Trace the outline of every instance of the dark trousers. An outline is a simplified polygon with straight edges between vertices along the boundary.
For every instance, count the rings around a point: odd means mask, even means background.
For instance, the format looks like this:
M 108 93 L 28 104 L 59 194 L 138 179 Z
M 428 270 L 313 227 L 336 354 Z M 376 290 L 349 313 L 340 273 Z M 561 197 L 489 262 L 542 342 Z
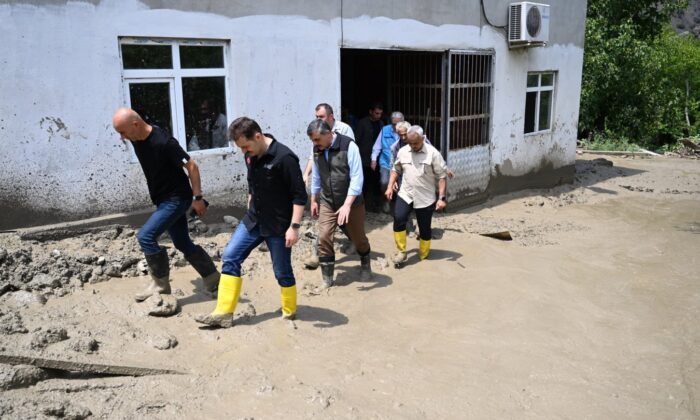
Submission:
M 364 178 L 363 189 L 363 195 L 367 211 L 375 211 L 381 201 L 381 195 L 384 193 L 380 191 L 379 180 L 379 175 L 377 171 L 371 169 L 371 166 L 363 166 L 363 174 Z
M 431 223 L 432 225 L 432 217 L 435 210 L 435 203 L 432 204 L 424 208 L 414 209 L 412 203 L 410 204 L 397 195 L 395 202 L 394 215 L 394 223 L 393 228 L 394 232 L 401 232 L 406 230 L 407 226 L 407 222 L 411 211 L 415 211 L 418 226 L 420 231 L 420 240 L 430 240 L 432 236 Z

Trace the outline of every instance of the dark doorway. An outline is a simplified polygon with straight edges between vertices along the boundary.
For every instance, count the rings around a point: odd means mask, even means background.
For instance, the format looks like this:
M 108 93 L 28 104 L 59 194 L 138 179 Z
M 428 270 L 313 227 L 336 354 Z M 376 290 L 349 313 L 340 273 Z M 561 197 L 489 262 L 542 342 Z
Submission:
M 443 96 L 443 52 L 348 49 L 341 49 L 341 74 L 342 120 L 350 124 L 366 116 L 372 103 L 379 102 L 384 104 L 384 118 L 386 122 L 392 111 L 401 111 L 408 122 L 422 126 L 434 147 L 441 148 Z

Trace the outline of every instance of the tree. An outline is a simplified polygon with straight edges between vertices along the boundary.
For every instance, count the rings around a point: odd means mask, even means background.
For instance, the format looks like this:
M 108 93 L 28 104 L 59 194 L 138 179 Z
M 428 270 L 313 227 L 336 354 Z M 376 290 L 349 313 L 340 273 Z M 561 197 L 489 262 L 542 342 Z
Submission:
M 580 120 L 579 127 L 582 135 L 592 137 L 603 133 L 619 137 L 625 137 L 650 146 L 659 145 L 681 134 L 683 130 L 692 131 L 693 127 L 688 125 L 684 111 L 687 103 L 688 120 L 698 112 L 698 69 L 698 59 L 700 48 L 696 39 L 683 39 L 669 29 L 670 16 L 687 6 L 687 0 L 652 1 L 648 0 L 589 0 L 585 47 Z M 686 73 L 694 73 L 692 77 L 686 77 Z

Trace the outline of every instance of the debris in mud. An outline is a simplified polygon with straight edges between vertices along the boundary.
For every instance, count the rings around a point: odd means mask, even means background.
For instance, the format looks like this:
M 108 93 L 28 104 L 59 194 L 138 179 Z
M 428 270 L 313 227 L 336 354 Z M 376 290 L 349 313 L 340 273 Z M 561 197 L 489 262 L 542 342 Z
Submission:
M 95 339 L 88 336 L 80 337 L 75 339 L 71 342 L 69 346 L 73 351 L 81 353 L 91 354 L 97 352 L 99 349 L 99 342 Z
M 510 241 L 513 239 L 509 231 L 499 231 L 501 232 L 487 233 L 482 233 L 479 235 L 487 237 L 501 240 L 506 241 Z
M 42 349 L 46 347 L 51 344 L 57 343 L 69 339 L 66 329 L 60 328 L 52 327 L 45 330 L 40 329 L 34 332 L 31 342 L 31 348 L 36 349 Z
M 43 369 L 34 366 L 26 365 L 13 365 L 0 364 L 0 390 L 5 390 L 29 387 L 41 381 L 49 378 L 49 374 Z
M 160 350 L 166 350 L 174 348 L 178 345 L 178 341 L 176 337 L 172 335 L 168 334 L 168 335 L 159 336 L 151 338 L 150 342 L 153 347 Z
M 53 403 L 42 410 L 43 414 L 54 417 L 73 420 L 81 420 L 89 418 L 93 414 L 90 410 L 84 407 L 71 404 L 70 402 L 65 401 L 61 402 Z
M 169 295 L 154 294 L 143 302 L 147 305 L 147 314 L 152 316 L 165 317 L 173 315 L 177 313 L 179 309 L 177 298 L 175 296 Z
M 15 291 L 7 294 L 6 297 L 7 301 L 18 307 L 28 307 L 37 304 L 44 305 L 47 301 L 45 297 L 38 293 L 34 293 L 26 291 Z
M 590 161 L 596 165 L 602 166 L 611 167 L 613 166 L 613 162 L 607 159 L 603 158 L 597 158 Z
M 182 374 L 182 372 L 172 370 L 113 365 L 88 363 L 70 361 L 35 357 L 19 356 L 0 354 L 0 364 L 19 365 L 29 365 L 46 369 L 50 369 L 71 372 L 77 372 L 104 375 L 135 376 L 158 375 L 171 374 Z
M 6 313 L 0 312 L 0 334 L 7 335 L 22 333 L 28 333 L 27 328 L 23 324 L 21 316 L 16 312 L 11 311 Z
M 618 185 L 622 188 L 626 189 L 630 191 L 643 192 L 653 193 L 655 189 L 651 188 L 638 186 L 624 185 Z

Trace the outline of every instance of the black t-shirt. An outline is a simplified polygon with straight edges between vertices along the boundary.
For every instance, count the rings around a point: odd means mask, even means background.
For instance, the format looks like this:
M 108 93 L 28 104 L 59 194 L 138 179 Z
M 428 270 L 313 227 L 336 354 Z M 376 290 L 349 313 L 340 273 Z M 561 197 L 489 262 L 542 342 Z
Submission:
M 293 205 L 305 205 L 307 200 L 306 188 L 299 165 L 299 159 L 289 148 L 275 140 L 272 135 L 265 133 L 266 137 L 274 139 L 263 156 L 257 157 L 246 156 L 246 163 L 248 171 L 247 179 L 250 193 L 252 197 L 250 206 L 243 220 L 244 224 L 249 231 L 258 225 L 261 236 L 283 236 L 291 224 Z
M 191 158 L 173 137 L 166 131 L 156 126 L 152 126 L 152 130 L 149 136 L 143 141 L 131 141 L 146 178 L 150 196 L 153 203 L 157 205 L 167 199 L 175 197 L 192 198 L 192 191 L 188 176 L 184 173 L 183 166 Z

